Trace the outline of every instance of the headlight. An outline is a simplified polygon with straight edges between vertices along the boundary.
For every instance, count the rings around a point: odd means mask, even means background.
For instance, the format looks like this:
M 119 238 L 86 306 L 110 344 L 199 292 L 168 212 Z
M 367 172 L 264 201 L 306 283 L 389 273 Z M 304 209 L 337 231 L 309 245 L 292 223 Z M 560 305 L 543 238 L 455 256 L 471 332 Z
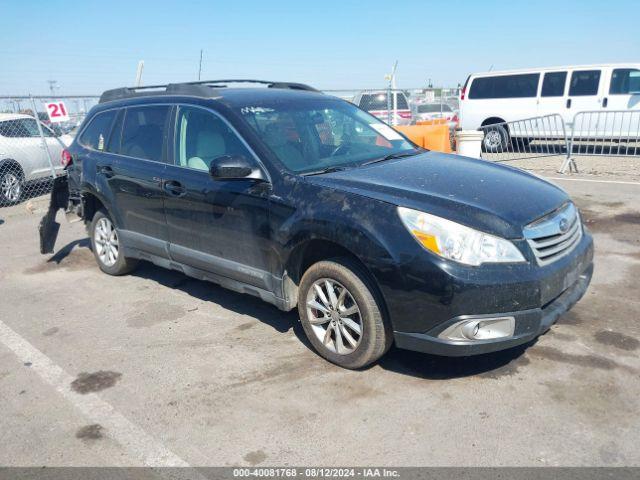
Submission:
M 468 265 L 476 266 L 486 263 L 525 262 L 524 257 L 513 243 L 505 239 L 491 235 L 433 215 L 404 207 L 398 207 L 398 213 L 405 226 L 409 231 L 424 248 L 442 257 Z

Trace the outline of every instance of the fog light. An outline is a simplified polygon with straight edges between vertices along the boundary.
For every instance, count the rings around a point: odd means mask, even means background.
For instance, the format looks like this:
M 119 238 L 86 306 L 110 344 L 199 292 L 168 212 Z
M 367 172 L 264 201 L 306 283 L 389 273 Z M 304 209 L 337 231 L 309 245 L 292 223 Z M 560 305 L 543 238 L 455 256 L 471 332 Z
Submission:
M 459 341 L 470 341 L 494 339 L 513 336 L 515 329 L 515 318 L 511 316 L 505 317 L 481 318 L 470 318 L 457 322 L 450 326 L 438 335 L 440 339 Z

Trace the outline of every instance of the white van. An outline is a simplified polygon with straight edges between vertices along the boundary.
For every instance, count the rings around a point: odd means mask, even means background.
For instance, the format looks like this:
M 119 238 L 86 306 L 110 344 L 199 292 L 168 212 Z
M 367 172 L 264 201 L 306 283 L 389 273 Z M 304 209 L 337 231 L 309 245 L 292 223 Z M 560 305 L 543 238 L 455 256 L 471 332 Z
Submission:
M 576 113 L 586 111 L 631 111 L 640 110 L 640 64 L 618 64 L 556 67 L 479 73 L 470 75 L 461 91 L 460 108 L 461 126 L 462 130 L 476 130 L 483 126 L 557 114 L 561 116 L 566 124 L 573 122 Z M 639 136 L 640 114 L 633 115 L 633 120 L 606 119 L 607 126 L 597 127 L 585 120 L 584 132 L 578 132 L 581 137 L 610 136 L 616 135 Z M 534 132 L 535 135 L 558 136 L 562 133 L 559 128 L 554 131 Z M 503 130 L 500 148 L 507 147 L 509 133 Z M 486 145 L 486 138 L 484 148 L 492 151 L 494 146 Z M 515 132 L 510 132 L 512 137 L 517 136 Z

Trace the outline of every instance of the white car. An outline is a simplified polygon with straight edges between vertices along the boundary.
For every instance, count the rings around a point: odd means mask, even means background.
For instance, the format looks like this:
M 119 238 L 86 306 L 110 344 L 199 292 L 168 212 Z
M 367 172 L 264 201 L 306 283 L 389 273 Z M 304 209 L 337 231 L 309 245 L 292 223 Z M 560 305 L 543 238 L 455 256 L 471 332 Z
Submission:
M 0 205 L 14 204 L 22 198 L 26 183 L 37 181 L 52 176 L 52 172 L 47 153 L 43 145 L 35 118 L 24 114 L 0 114 Z M 61 162 L 61 157 L 64 146 L 71 142 L 71 137 L 65 135 L 58 137 L 46 126 L 42 125 L 45 136 L 47 147 L 50 153 L 56 174 L 62 173 L 64 167 Z
M 452 120 L 456 113 L 449 105 L 441 103 L 420 103 L 415 106 L 414 120 L 417 122 L 420 121 L 426 121 L 440 119 Z
M 461 129 L 474 130 L 484 126 L 557 114 L 561 116 L 565 125 L 573 122 L 576 113 L 587 111 L 640 111 L 640 64 L 609 64 L 605 65 L 571 66 L 477 73 L 469 76 L 461 92 L 460 105 Z M 631 124 L 622 124 L 621 120 L 609 122 L 605 129 L 598 127 L 598 136 L 607 137 L 630 135 L 637 137 L 640 115 L 635 115 Z M 499 125 L 493 132 L 493 136 L 485 136 L 485 149 L 505 148 L 509 142 L 509 133 L 505 127 Z M 535 122 L 532 135 L 562 136 L 561 127 L 544 127 L 553 131 L 535 131 Z M 585 132 L 577 131 L 579 137 L 591 137 L 597 134 L 589 130 L 596 127 L 585 125 Z M 526 136 L 523 131 L 519 136 Z

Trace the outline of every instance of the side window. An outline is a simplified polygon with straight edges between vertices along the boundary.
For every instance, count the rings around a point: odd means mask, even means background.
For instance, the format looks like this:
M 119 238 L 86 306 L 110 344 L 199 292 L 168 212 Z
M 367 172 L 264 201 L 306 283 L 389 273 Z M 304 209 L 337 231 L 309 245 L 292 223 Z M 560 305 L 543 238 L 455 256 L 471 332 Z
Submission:
M 39 137 L 39 130 L 35 118 L 26 118 L 18 120 L 19 127 L 20 133 L 21 131 L 21 136 L 26 137 Z M 43 130 L 46 136 L 46 129 L 43 125 Z
M 610 88 L 609 93 L 613 95 L 616 94 L 630 94 L 640 92 L 640 70 L 636 69 L 614 69 L 612 73 Z
M 79 139 L 80 144 L 86 147 L 102 151 L 105 147 L 105 142 L 107 141 L 116 112 L 112 110 L 96 114 L 84 130 Z
M 471 85 L 471 89 L 469 95 L 469 99 L 526 98 L 536 97 L 540 74 L 534 73 L 532 74 L 510 75 L 504 75 L 493 77 L 482 77 L 474 79 Z
M 493 98 L 494 77 L 481 77 L 473 80 L 470 87 L 469 98 L 472 99 L 484 99 Z
M 176 149 L 175 156 L 177 165 L 204 171 L 208 171 L 212 160 L 223 155 L 241 155 L 250 160 L 254 158 L 237 135 L 221 118 L 214 114 L 200 108 L 190 107 L 181 107 L 178 112 L 176 138 Z
M 169 114 L 170 106 L 141 106 L 139 107 L 129 107 L 126 109 L 120 149 L 120 154 L 132 157 L 160 162 L 163 161 L 163 149 L 165 129 Z
M 106 149 L 106 151 L 113 153 L 120 153 L 122 134 L 123 122 L 124 124 L 125 109 L 118 110 L 117 116 L 110 135 Z
M 575 71 L 572 73 L 569 93 L 570 96 L 582 96 L 597 95 L 601 72 L 598 70 L 590 70 L 588 71 Z
M 558 97 L 563 96 L 565 87 L 567 72 L 549 72 L 544 74 L 544 77 L 541 94 L 542 97 Z
M 12 138 L 26 138 L 39 137 L 39 133 L 35 119 L 31 118 L 20 118 L 18 119 L 5 121 L 0 123 L 0 135 Z

